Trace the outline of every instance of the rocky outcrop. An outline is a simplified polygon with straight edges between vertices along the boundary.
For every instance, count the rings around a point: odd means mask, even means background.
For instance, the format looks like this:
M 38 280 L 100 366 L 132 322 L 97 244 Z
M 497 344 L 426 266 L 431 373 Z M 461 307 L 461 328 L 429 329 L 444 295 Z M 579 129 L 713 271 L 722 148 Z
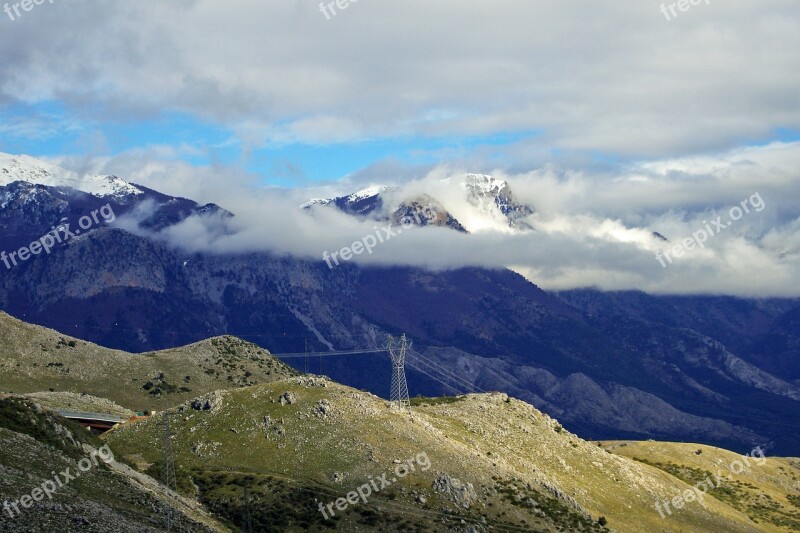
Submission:
M 448 498 L 456 505 L 464 509 L 470 509 L 470 506 L 478 500 L 478 496 L 472 483 L 466 483 L 445 473 L 441 473 L 432 484 L 432 488 L 435 492 Z

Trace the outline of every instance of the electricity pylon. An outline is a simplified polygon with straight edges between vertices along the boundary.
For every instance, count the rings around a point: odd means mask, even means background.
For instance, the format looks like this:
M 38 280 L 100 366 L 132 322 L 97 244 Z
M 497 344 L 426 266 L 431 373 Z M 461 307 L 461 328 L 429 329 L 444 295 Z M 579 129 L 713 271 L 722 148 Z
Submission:
M 392 376 L 390 396 L 390 401 L 396 406 L 406 410 L 410 407 L 409 393 L 407 383 L 404 366 L 407 349 L 412 345 L 407 340 L 404 333 L 398 340 L 390 336 L 387 345 L 387 350 L 389 351 L 392 363 Z
M 167 488 L 177 494 L 177 483 L 171 441 L 170 417 L 171 413 L 166 409 L 163 414 L 163 470 L 161 473 L 162 482 Z M 169 502 L 165 518 L 167 532 L 172 531 L 173 526 L 176 521 L 174 515 L 175 511 Z M 181 530 L 179 523 L 178 524 L 178 530 Z
M 244 487 L 244 524 L 243 529 L 244 533 L 253 533 L 252 520 L 250 510 L 250 492 L 249 487 Z

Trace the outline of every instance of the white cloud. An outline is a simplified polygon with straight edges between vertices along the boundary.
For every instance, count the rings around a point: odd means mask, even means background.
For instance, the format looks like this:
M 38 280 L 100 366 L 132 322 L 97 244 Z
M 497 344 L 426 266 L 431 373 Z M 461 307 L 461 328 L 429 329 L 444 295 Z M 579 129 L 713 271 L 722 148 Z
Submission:
M 87 2 L 46 5 L 11 24 L 7 20 L 0 38 L 5 57 L 0 69 L 0 102 L 63 101 L 90 114 L 140 117 L 142 112 L 183 111 L 211 119 L 232 131 L 247 130 L 262 143 L 294 141 L 320 143 L 406 135 L 458 136 L 513 131 L 543 131 L 535 144 L 648 158 L 709 151 L 736 145 L 743 139 L 770 138 L 778 128 L 800 129 L 800 81 L 795 72 L 800 60 L 800 7 L 795 0 L 730 0 L 699 6 L 668 23 L 659 11 L 660 3 L 635 0 L 600 3 L 569 0 L 554 2 L 459 0 L 384 2 L 360 2 L 327 21 L 314 1 L 270 2 L 197 0 L 185 2 Z
M 324 210 L 309 216 L 296 207 L 306 199 L 350 192 L 367 183 L 401 183 L 404 193 L 430 192 L 473 227 L 492 224 L 472 214 L 465 201 L 442 184 L 440 179 L 466 171 L 488 172 L 510 181 L 518 197 L 536 208 L 532 234 L 486 231 L 467 236 L 445 230 L 413 231 L 387 243 L 360 262 L 453 268 L 461 265 L 512 266 L 549 289 L 593 285 L 609 289 L 636 288 L 653 292 L 715 292 L 756 295 L 800 294 L 800 185 L 800 148 L 796 142 L 740 148 L 762 139 L 775 139 L 777 131 L 800 131 L 800 5 L 795 0 L 729 1 L 699 5 L 668 23 L 659 11 L 661 2 L 560 0 L 555 2 L 460 0 L 361 1 L 327 21 L 314 1 L 193 0 L 182 2 L 104 2 L 88 0 L 41 6 L 0 31 L 0 103 L 13 111 L 13 104 L 56 103 L 70 119 L 33 117 L 8 122 L 0 131 L 34 139 L 51 139 L 63 130 L 86 132 L 90 155 L 61 161 L 75 171 L 111 173 L 164 192 L 219 204 L 236 213 L 236 236 L 211 235 L 195 220 L 173 230 L 172 239 L 190 248 L 229 251 L 267 250 L 319 258 L 372 232 L 372 225 Z M 214 147 L 189 145 L 183 138 L 98 159 L 108 141 L 88 133 L 98 124 L 135 121 L 178 112 L 206 120 L 232 135 L 224 144 L 241 147 L 244 158 L 255 148 L 295 143 L 326 145 L 368 139 L 456 139 L 455 143 L 432 143 L 423 160 L 443 163 L 412 167 L 387 159 L 342 180 L 302 190 L 262 189 L 259 177 L 239 167 L 220 165 L 201 167 L 177 160 L 214 159 Z M 677 243 L 757 191 L 767 204 L 664 270 L 655 259 L 650 231 L 658 231 Z M 533 131 L 501 146 L 459 146 L 458 139 Z M 274 171 L 302 179 L 302 171 L 290 160 L 275 161 Z M 597 164 L 597 153 L 623 160 L 622 166 Z
M 626 174 L 613 176 L 547 169 L 501 177 L 509 180 L 516 195 L 537 210 L 530 219 L 534 232 L 482 231 L 467 236 L 448 229 L 430 228 L 410 230 L 378 246 L 372 254 L 356 256 L 353 261 L 361 264 L 412 265 L 444 270 L 464 266 L 511 267 L 547 290 L 592 286 L 607 290 L 637 289 L 653 293 L 691 294 L 708 293 L 753 296 L 800 296 L 800 143 L 779 143 L 700 158 L 649 162 L 629 168 Z M 323 252 L 334 252 L 376 232 L 376 222 L 361 221 L 333 209 L 299 210 L 298 205 L 310 198 L 354 192 L 349 183 L 330 184 L 310 189 L 264 189 L 251 186 L 252 176 L 229 167 L 193 168 L 182 163 L 154 162 L 151 155 L 102 162 L 104 168 L 126 165 L 139 183 L 166 184 L 166 191 L 203 191 L 202 201 L 216 201 L 236 214 L 234 235 L 219 235 L 199 220 L 191 220 L 161 236 L 186 249 L 231 253 L 266 251 L 322 260 Z M 452 214 L 465 213 L 470 209 L 455 175 L 449 183 L 442 180 L 456 173 L 449 167 L 436 167 L 421 179 L 399 182 L 386 201 L 393 202 L 425 192 L 437 198 Z M 699 231 L 709 233 L 705 243 L 677 258 L 671 249 Z M 749 211 L 723 230 L 708 231 L 712 220 L 728 221 L 730 209 L 747 200 Z M 672 254 L 673 262 L 664 269 L 655 255 L 658 249 Z M 651 235 L 656 230 L 670 239 L 665 244 Z

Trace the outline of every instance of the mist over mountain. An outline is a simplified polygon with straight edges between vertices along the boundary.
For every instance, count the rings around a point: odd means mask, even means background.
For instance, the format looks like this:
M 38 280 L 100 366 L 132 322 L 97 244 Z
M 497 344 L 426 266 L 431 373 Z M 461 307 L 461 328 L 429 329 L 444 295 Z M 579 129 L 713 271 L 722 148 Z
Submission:
M 716 159 L 689 159 L 644 164 L 617 178 L 547 169 L 515 175 L 499 172 L 490 178 L 510 189 L 514 208 L 499 207 L 496 195 L 481 207 L 464 187 L 468 174 L 453 174 L 451 168 L 434 169 L 422 178 L 380 183 L 380 210 L 369 193 L 358 201 L 367 212 L 359 215 L 357 208 L 337 209 L 297 209 L 310 201 L 347 203 L 349 196 L 360 190 L 372 191 L 366 184 L 340 185 L 338 195 L 327 188 L 253 190 L 243 185 L 230 187 L 213 197 L 199 190 L 202 202 L 218 204 L 237 214 L 229 231 L 221 232 L 193 218 L 160 233 L 159 237 L 189 252 L 242 253 L 263 251 L 313 259 L 348 245 L 375 231 L 376 221 L 390 220 L 402 203 L 423 196 L 433 198 L 451 219 L 469 231 L 469 236 L 447 231 L 412 231 L 383 245 L 372 254 L 361 254 L 351 260 L 360 264 L 403 265 L 439 269 L 466 267 L 511 268 L 545 289 L 558 290 L 593 287 L 603 290 L 642 290 L 652 294 L 710 294 L 752 297 L 793 297 L 800 291 L 800 245 L 794 188 L 800 166 L 800 145 L 793 143 L 719 155 Z M 190 192 L 205 184 L 202 171 L 197 181 L 186 180 L 195 170 L 180 166 L 145 176 L 144 185 L 178 183 L 178 196 L 194 197 Z M 677 257 L 674 251 L 700 232 L 705 233 L 704 241 Z M 744 203 L 748 210 L 734 221 L 728 215 Z M 517 227 L 501 210 L 507 211 L 523 225 Z M 447 254 L 429 253 L 435 249 L 447 249 Z M 291 232 L 273 230 L 279 227 L 291 227 Z M 101 174 L 105 166 L 94 168 Z

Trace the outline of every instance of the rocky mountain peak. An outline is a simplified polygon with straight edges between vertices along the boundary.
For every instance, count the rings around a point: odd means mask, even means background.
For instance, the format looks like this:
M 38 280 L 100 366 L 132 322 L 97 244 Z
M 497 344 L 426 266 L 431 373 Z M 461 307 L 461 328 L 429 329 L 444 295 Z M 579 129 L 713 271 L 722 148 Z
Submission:
M 143 190 L 115 176 L 107 175 L 82 175 L 65 169 L 57 165 L 26 155 L 15 156 L 8 154 L 0 153 L 0 187 L 19 181 L 37 185 L 43 185 L 53 187 L 66 187 L 102 198 L 108 197 L 117 199 L 130 196 L 136 196 L 144 194 Z

